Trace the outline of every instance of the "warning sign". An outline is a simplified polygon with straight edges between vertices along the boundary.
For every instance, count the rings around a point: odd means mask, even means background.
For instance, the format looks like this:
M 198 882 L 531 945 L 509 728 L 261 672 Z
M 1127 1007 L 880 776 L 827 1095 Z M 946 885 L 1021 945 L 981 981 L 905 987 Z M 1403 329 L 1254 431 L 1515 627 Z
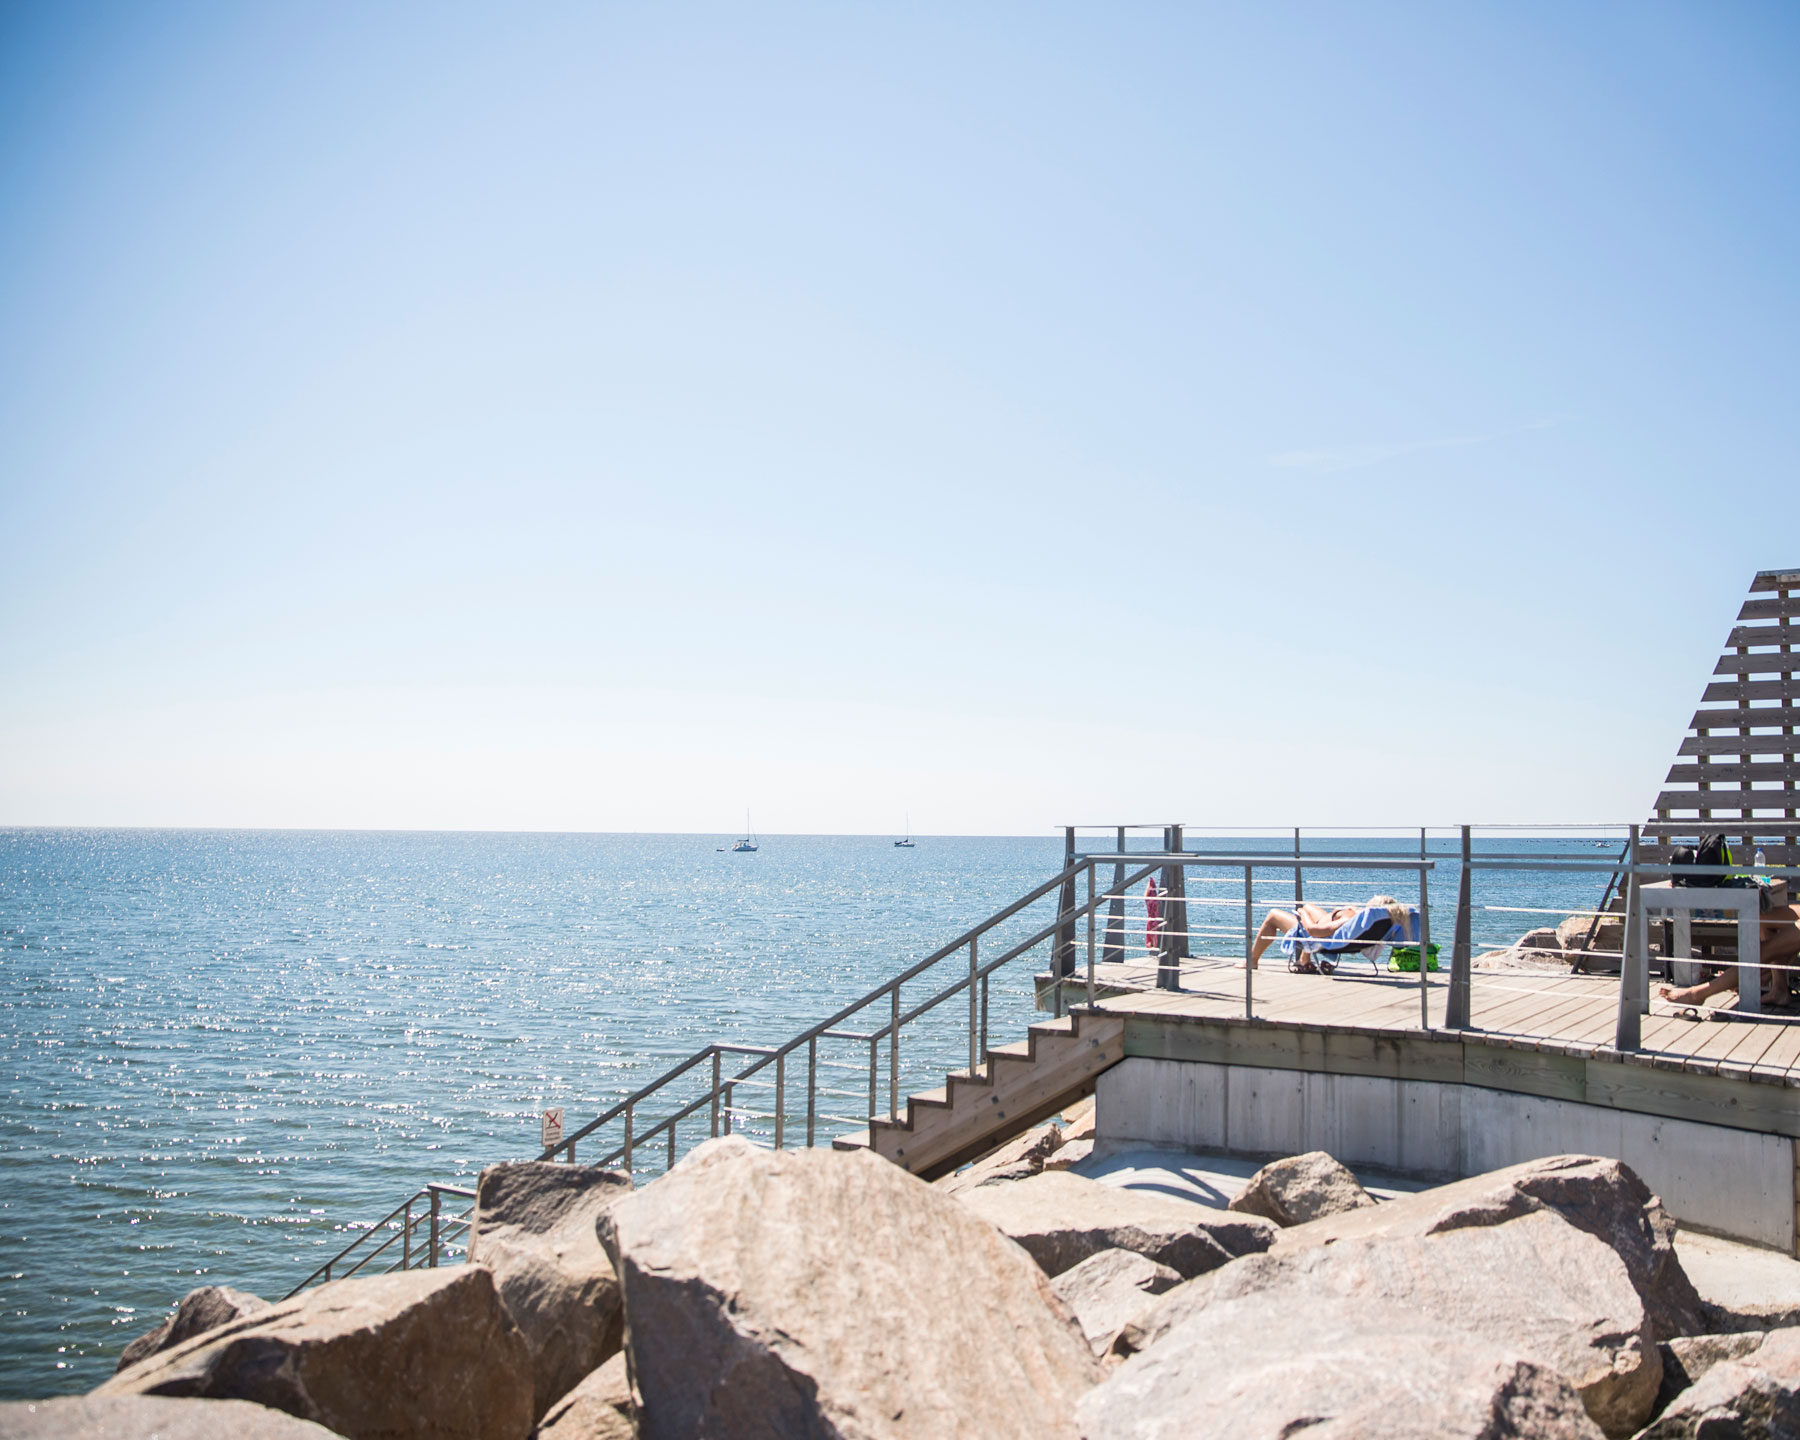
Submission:
M 541 1111 L 541 1144 L 545 1149 L 559 1144 L 563 1141 L 564 1125 L 564 1111 L 562 1107 L 551 1107 Z

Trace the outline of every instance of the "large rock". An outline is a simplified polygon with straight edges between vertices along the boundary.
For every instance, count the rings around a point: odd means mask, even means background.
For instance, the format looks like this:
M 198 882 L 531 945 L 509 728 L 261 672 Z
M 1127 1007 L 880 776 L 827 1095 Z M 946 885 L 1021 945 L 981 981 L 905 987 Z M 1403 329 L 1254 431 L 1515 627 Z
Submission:
M 1027 1130 L 965 1168 L 934 1182 L 935 1186 L 949 1193 L 957 1193 L 986 1184 L 1028 1178 L 1041 1172 L 1050 1158 L 1059 1150 L 1063 1142 L 1063 1133 L 1057 1125 L 1049 1124 Z
M 1065 1108 L 1062 1114 L 1060 1126 L 1065 1144 L 1077 1140 L 1092 1140 L 1097 1134 L 1097 1099 L 1093 1096 L 1089 1096 Z
M 635 1405 L 631 1392 L 625 1355 L 621 1350 L 550 1407 L 532 1436 L 532 1440 L 636 1440 Z
M 1277 1228 L 1261 1217 L 1233 1215 L 1186 1201 L 1107 1185 L 1070 1172 L 1047 1172 L 1005 1185 L 979 1187 L 957 1196 L 968 1208 L 1024 1247 L 1049 1276 L 1056 1276 L 1103 1250 L 1119 1248 L 1134 1251 L 1170 1268 L 1186 1278 L 1213 1270 L 1237 1257 L 1268 1249 Z
M 492 1274 L 483 1267 L 468 1265 L 343 1280 L 310 1291 L 152 1356 L 107 1381 L 94 1394 L 250 1400 L 322 1424 L 353 1440 L 453 1440 L 519 1440 L 531 1427 L 533 1391 L 530 1352 L 500 1299 Z
M 1742 1331 L 1730 1333 L 1678 1338 L 1658 1345 L 1663 1363 L 1663 1377 L 1655 1409 L 1659 1415 L 1681 1393 L 1696 1383 L 1714 1366 L 1725 1361 L 1741 1359 L 1758 1349 L 1765 1337 L 1764 1331 Z
M 1602 918 L 1596 926 L 1592 916 L 1573 916 L 1559 923 L 1555 932 L 1559 948 L 1568 951 L 1618 952 L 1623 947 L 1623 918 L 1612 917 Z
M 1056 1151 L 1045 1160 L 1043 1167 L 1045 1171 L 1062 1171 L 1075 1169 L 1092 1157 L 1096 1142 L 1090 1137 L 1065 1141 Z
M 595 1223 L 605 1207 L 631 1190 L 631 1178 L 621 1171 L 546 1162 L 513 1162 L 486 1167 L 479 1177 L 469 1259 L 493 1272 L 502 1300 L 531 1352 L 535 1415 L 540 1415 L 620 1349 L 623 1324 L 618 1280 L 596 1236 Z
M 1755 1351 L 1739 1360 L 1726 1360 L 1712 1366 L 1692 1387 L 1683 1392 L 1655 1422 L 1645 1429 L 1639 1440 L 1796 1440 L 1800 1435 L 1800 1329 L 1770 1331 Z
M 1611 916 L 1601 919 L 1589 934 L 1592 917 L 1576 916 L 1561 922 L 1557 928 L 1557 935 L 1574 969 L 1591 974 L 1616 974 L 1620 973 L 1624 934 L 1623 917 Z
M 1053 1279 L 1052 1287 L 1074 1315 L 1095 1354 L 1106 1355 L 1123 1326 L 1142 1312 L 1148 1297 L 1160 1295 L 1180 1283 L 1182 1277 L 1173 1270 L 1132 1251 L 1115 1249 L 1100 1251 Z
M 220 1286 L 205 1286 L 190 1291 L 179 1304 L 176 1311 L 155 1328 L 131 1341 L 122 1352 L 115 1373 L 152 1355 L 244 1316 L 267 1308 L 268 1302 L 250 1293 Z
M 1402 1440 L 1597 1440 L 1600 1434 L 1566 1379 L 1540 1361 L 1476 1333 L 1442 1326 L 1416 1309 L 1361 1295 L 1278 1293 L 1238 1297 L 1196 1314 L 1153 1349 L 1133 1357 L 1081 1400 L 1076 1411 L 1084 1440 L 1137 1440 L 1158 1436 L 1194 1440 L 1287 1440 L 1291 1437 Z
M 0 1404 L 0 1440 L 161 1440 L 333 1440 L 337 1432 L 264 1406 L 233 1400 L 176 1399 L 146 1396 L 84 1396 Z
M 1372 1235 L 1399 1236 L 1440 1234 L 1456 1229 L 1491 1226 L 1528 1213 L 1551 1210 L 1605 1243 L 1621 1258 L 1650 1318 L 1653 1341 L 1716 1330 L 1674 1251 L 1675 1224 L 1635 1172 L 1618 1160 L 1566 1154 L 1528 1162 L 1278 1232 L 1279 1247 L 1319 1245 Z
M 1356 1209 L 1375 1206 L 1375 1202 L 1348 1168 L 1324 1151 L 1316 1151 L 1275 1161 L 1256 1172 L 1241 1193 L 1227 1205 L 1233 1211 L 1262 1216 L 1283 1227 L 1290 1227 Z
M 1643 1305 L 1621 1261 L 1606 1245 L 1548 1209 L 1495 1224 L 1417 1235 L 1374 1235 L 1309 1246 L 1279 1246 L 1267 1255 L 1251 1256 L 1157 1298 L 1120 1336 L 1120 1350 L 1155 1350 L 1193 1318 L 1229 1301 L 1281 1293 L 1300 1305 L 1346 1297 L 1427 1317 L 1436 1325 L 1477 1335 L 1559 1373 L 1575 1388 L 1590 1416 L 1610 1436 L 1628 1435 L 1648 1418 L 1658 1392 L 1662 1368 Z M 1315 1343 L 1302 1326 L 1290 1341 L 1311 1348 Z
M 762 1151 L 738 1136 L 704 1143 L 653 1186 L 614 1204 L 599 1218 L 600 1233 L 622 1282 L 627 1320 L 626 1347 L 646 1440 L 709 1436 L 756 1440 L 760 1437 L 1073 1437 L 1072 1402 L 1102 1373 L 1075 1326 L 1029 1257 L 971 1214 L 962 1203 L 868 1152 Z

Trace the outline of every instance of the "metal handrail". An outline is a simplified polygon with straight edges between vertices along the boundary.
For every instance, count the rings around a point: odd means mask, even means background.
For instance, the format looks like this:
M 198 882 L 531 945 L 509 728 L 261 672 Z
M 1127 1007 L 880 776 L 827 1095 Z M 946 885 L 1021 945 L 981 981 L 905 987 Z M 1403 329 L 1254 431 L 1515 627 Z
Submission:
M 473 1206 L 459 1215 L 444 1216 L 442 1201 L 446 1195 L 474 1202 L 477 1192 L 463 1187 L 433 1182 L 411 1195 L 395 1209 L 363 1231 L 281 1298 L 287 1299 L 314 1284 L 348 1278 L 364 1271 L 398 1242 L 401 1246 L 400 1259 L 377 1270 L 374 1274 L 437 1266 L 445 1244 L 453 1232 L 466 1231 L 473 1225 Z M 416 1227 L 429 1222 L 428 1245 L 415 1255 L 413 1240 Z M 386 1236 L 345 1269 L 342 1263 L 386 1229 Z M 422 1201 L 427 1203 L 427 1215 L 415 1216 L 412 1209 Z
M 732 1117 L 748 1113 L 732 1104 L 732 1090 L 739 1084 L 755 1083 L 771 1065 L 777 1066 L 776 1146 L 784 1140 L 781 1061 L 821 1039 L 850 1040 L 870 1045 L 870 1121 L 878 1116 L 877 1049 L 884 1040 L 889 1044 L 889 1117 L 898 1110 L 898 1031 L 956 997 L 969 992 L 1009 963 L 1073 925 L 1159 869 L 1170 867 L 1294 868 L 1296 857 L 1278 852 L 1244 854 L 1195 851 L 1138 851 L 1070 853 L 1062 871 L 842 1009 L 773 1048 L 722 1044 L 707 1046 L 538 1155 L 540 1160 L 575 1157 L 575 1144 L 617 1118 L 627 1119 L 625 1139 L 595 1162 L 603 1166 L 621 1162 L 631 1170 L 636 1150 L 662 1139 L 673 1153 L 678 1125 L 711 1105 L 716 1114 L 713 1133 L 730 1133 Z M 970 970 L 910 1009 L 899 1008 L 898 987 L 967 947 L 1013 915 L 1104 862 L 1133 866 L 1136 873 L 1101 892 L 1091 884 L 1088 901 L 1060 909 L 1053 919 L 991 961 L 971 964 Z M 636 1107 L 704 1062 L 730 1053 L 754 1056 L 752 1062 L 728 1077 L 716 1065 L 713 1084 L 702 1094 L 640 1131 L 634 1124 Z M 1436 861 L 1410 852 L 1385 855 L 1315 852 L 1299 857 L 1301 868 L 1409 870 L 1423 874 L 1436 868 Z M 890 1004 L 890 1019 L 871 1031 L 837 1029 L 845 1019 L 885 1000 Z M 971 1026 L 971 1072 L 979 1068 L 978 1018 Z M 816 1058 L 808 1066 L 808 1086 L 816 1087 Z M 809 1109 L 809 1142 L 817 1113 Z M 1088 999 L 1095 995 L 1090 963 Z
M 854 1038 L 875 1044 L 889 1032 L 887 1026 L 874 1035 L 826 1035 L 843 1021 L 889 995 L 891 991 L 963 949 L 1000 924 L 1078 875 L 1085 865 L 1077 861 L 946 944 L 780 1046 L 775 1047 L 730 1079 L 717 1079 L 709 1095 L 629 1142 L 631 1149 L 720 1095 L 725 1088 L 753 1075 L 807 1043 L 822 1038 Z M 556 1143 L 545 1147 L 536 1158 L 549 1161 L 562 1154 L 573 1160 L 575 1144 L 612 1121 L 626 1115 L 644 1101 L 708 1059 L 753 1048 L 712 1043 L 698 1051 Z M 608 1163 L 626 1157 L 623 1146 L 597 1163 Z
M 560 1152 L 573 1157 L 572 1143 L 634 1107 L 642 1099 L 712 1055 L 730 1052 L 756 1054 L 754 1062 L 728 1078 L 716 1073 L 710 1090 L 640 1133 L 628 1129 L 626 1141 L 594 1163 L 604 1166 L 623 1161 L 628 1172 L 632 1165 L 631 1152 L 663 1135 L 673 1151 L 675 1127 L 707 1105 L 721 1105 L 729 1134 L 729 1115 L 746 1113 L 730 1105 L 730 1090 L 822 1038 L 854 1039 L 870 1045 L 873 1077 L 876 1048 L 886 1039 L 890 1048 L 889 1118 L 897 1110 L 898 1029 L 992 976 L 996 972 L 1111 898 L 1109 894 L 1098 895 L 1073 911 L 1059 911 L 1055 919 L 993 960 L 976 965 L 937 994 L 902 1014 L 896 1002 L 900 985 L 978 941 L 980 936 L 1091 867 L 1080 859 L 1048 881 L 841 1010 L 776 1047 L 710 1045 L 659 1080 L 539 1155 L 540 1160 L 550 1160 Z M 893 1011 L 888 1022 L 872 1032 L 841 1032 L 834 1028 L 849 1015 L 887 998 Z M 777 1148 L 783 1137 L 783 1113 L 779 1099 L 774 1113 Z M 1144 866 L 1126 884 L 1134 884 L 1162 866 L 1162 860 Z M 809 1080 L 816 1084 L 816 1062 L 809 1066 Z M 869 1120 L 876 1119 L 876 1105 L 871 1102 Z M 779 1071 L 775 1083 L 779 1095 L 782 1083 Z M 878 1087 L 870 1085 L 872 1102 Z

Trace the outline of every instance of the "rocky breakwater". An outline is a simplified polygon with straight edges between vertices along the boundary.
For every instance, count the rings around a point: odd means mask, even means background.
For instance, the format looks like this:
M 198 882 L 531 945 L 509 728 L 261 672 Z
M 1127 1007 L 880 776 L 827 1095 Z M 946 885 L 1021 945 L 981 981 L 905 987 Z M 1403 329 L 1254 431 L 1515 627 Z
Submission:
M 518 1163 L 490 1167 L 479 1177 L 469 1265 L 339 1280 L 273 1305 L 242 1292 L 211 1286 L 188 1294 L 167 1321 L 127 1347 L 117 1374 L 83 1403 L 110 1416 L 149 1416 L 147 1433 L 252 1436 L 243 1416 L 254 1415 L 271 1436 L 287 1435 L 280 1425 L 310 1422 L 302 1433 L 336 1434 L 358 1440 L 464 1437 L 468 1440 L 522 1440 L 540 1417 L 594 1376 L 619 1352 L 623 1323 L 618 1282 L 594 1231 L 602 1210 L 630 1192 L 629 1176 L 595 1167 Z M 112 1434 L 97 1410 L 62 1408 L 66 1434 Z M 28 1419 L 16 1407 L 0 1407 L 0 1437 Z
M 619 1171 L 542 1162 L 519 1162 L 488 1167 L 480 1176 L 468 1260 L 493 1273 L 503 1308 L 519 1330 L 531 1357 L 534 1420 L 620 1350 L 623 1319 L 618 1278 L 596 1239 L 596 1223 L 610 1205 L 631 1191 L 630 1178 Z
M 1166 1293 L 1122 1332 L 1117 1349 L 1132 1356 L 1083 1407 L 1095 1437 L 1132 1434 L 1167 1406 L 1217 1406 L 1218 1369 L 1197 1365 L 1197 1356 L 1226 1346 L 1237 1380 L 1261 1375 L 1268 1384 L 1232 1394 L 1286 1388 L 1302 1412 L 1389 1414 L 1391 1424 L 1410 1415 L 1418 1433 L 1481 1434 L 1492 1416 L 1510 1417 L 1501 1433 L 1629 1436 L 1652 1417 L 1664 1375 L 1658 1341 L 1703 1329 L 1705 1313 L 1673 1250 L 1673 1224 L 1634 1173 L 1617 1161 L 1557 1156 L 1372 1207 L 1362 1206 L 1283 1231 L 1267 1254 L 1248 1258 Z M 1247 1336 L 1276 1337 L 1284 1321 L 1294 1326 L 1288 1347 L 1256 1354 Z
M 1680 1265 L 1662 1207 L 1625 1165 L 1590 1157 L 1556 1157 L 1378 1204 L 1327 1155 L 1281 1160 L 1253 1179 L 1236 1211 L 1119 1188 L 1048 1167 L 1062 1143 L 1034 1133 L 951 1184 L 928 1185 L 866 1152 L 762 1151 L 739 1137 L 709 1142 L 641 1191 L 605 1171 L 531 1164 L 494 1167 L 482 1176 L 472 1265 L 337 1282 L 275 1306 L 228 1292 L 192 1296 L 95 1395 L 0 1408 L 2 1437 L 160 1435 L 166 1440 L 460 1437 L 482 1440 L 739 1440 L 803 1436 L 888 1440 L 1289 1436 L 1506 1437 L 1800 1437 L 1800 1330 L 1707 1334 L 1731 1317 L 1701 1302 Z

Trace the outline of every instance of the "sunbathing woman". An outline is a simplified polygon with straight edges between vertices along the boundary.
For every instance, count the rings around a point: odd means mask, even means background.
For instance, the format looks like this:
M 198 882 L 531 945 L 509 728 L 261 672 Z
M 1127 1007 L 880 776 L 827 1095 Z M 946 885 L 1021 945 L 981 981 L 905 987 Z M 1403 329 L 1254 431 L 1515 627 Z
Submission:
M 1330 908 L 1303 902 L 1293 912 L 1273 908 L 1264 920 L 1251 949 L 1250 966 L 1255 969 L 1261 957 L 1270 945 L 1298 930 L 1316 939 L 1329 940 L 1347 922 L 1353 919 L 1365 909 L 1386 909 L 1392 929 L 1407 934 L 1412 910 L 1390 896 L 1375 895 L 1364 905 L 1349 905 Z M 1346 947 L 1356 945 L 1354 940 L 1345 940 Z
M 1761 914 L 1760 960 L 1765 965 L 1791 965 L 1800 952 L 1800 911 L 1791 905 L 1771 908 Z M 1715 995 L 1738 989 L 1738 968 L 1733 962 L 1702 983 L 1682 988 L 1664 985 L 1658 987 L 1658 997 L 1678 1006 L 1698 1005 Z M 1764 978 L 1764 1003 L 1776 1005 L 1790 1004 L 1792 994 L 1791 970 L 1772 969 Z

